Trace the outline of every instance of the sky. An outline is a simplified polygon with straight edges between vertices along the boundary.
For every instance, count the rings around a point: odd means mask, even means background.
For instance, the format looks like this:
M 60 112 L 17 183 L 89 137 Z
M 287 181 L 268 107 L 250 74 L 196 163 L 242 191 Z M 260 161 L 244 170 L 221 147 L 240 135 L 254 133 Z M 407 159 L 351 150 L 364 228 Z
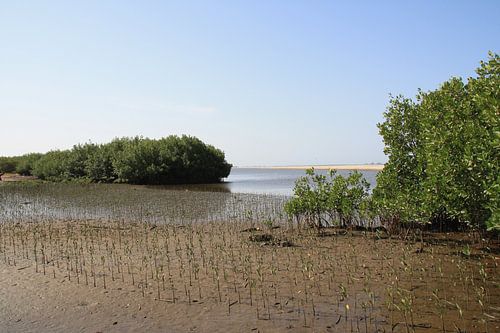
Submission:
M 189 1 L 128 1 L 124 0 L 48 1 L 0 0 L 0 156 L 6 156 L 68 148 L 75 144 L 88 142 L 105 143 L 116 137 L 141 135 L 152 138 L 185 134 L 194 136 L 223 150 L 227 160 L 237 166 L 374 163 L 387 161 L 376 124 L 382 121 L 390 94 L 414 97 L 418 89 L 433 90 L 452 76 L 470 77 L 489 51 L 500 52 L 500 1 L 321 1 L 317 0 Z

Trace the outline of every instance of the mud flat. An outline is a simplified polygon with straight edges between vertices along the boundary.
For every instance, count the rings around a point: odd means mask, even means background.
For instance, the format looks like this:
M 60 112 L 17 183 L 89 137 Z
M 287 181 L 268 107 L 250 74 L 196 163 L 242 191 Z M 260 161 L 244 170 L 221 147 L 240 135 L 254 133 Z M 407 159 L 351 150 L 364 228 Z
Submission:
M 275 225 L 270 228 L 255 223 L 239 222 L 176 224 L 129 223 L 101 220 L 67 220 L 30 223 L 1 223 L 0 231 L 0 332 L 122 332 L 126 331 L 171 332 L 377 332 L 441 332 L 445 331 L 496 332 L 500 327 L 499 255 L 499 242 L 479 238 L 473 234 L 425 234 L 423 243 L 410 235 L 405 240 L 390 237 L 382 231 L 349 231 L 332 228 L 322 232 L 285 225 Z

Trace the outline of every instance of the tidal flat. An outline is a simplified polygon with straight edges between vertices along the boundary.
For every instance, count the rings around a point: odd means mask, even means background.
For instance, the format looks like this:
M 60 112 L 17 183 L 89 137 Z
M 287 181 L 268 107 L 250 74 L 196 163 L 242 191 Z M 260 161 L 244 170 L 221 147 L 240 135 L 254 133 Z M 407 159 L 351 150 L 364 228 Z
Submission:
M 389 235 L 385 231 L 327 228 L 321 231 L 297 226 L 283 215 L 284 196 L 263 195 L 122 185 L 18 183 L 0 185 L 1 212 L 0 217 L 0 321 L 3 331 L 50 332 L 120 332 L 127 331 L 172 332 L 227 332 L 231 331 L 300 332 L 497 332 L 500 326 L 499 247 L 498 239 L 489 239 L 478 233 L 446 233 L 424 232 L 421 239 L 420 234 Z

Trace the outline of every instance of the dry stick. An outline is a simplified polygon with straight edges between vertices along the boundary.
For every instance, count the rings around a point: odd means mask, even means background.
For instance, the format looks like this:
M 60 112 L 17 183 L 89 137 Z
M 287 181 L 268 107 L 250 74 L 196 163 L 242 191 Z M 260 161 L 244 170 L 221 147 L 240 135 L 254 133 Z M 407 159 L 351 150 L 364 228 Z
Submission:
M 160 297 L 160 281 L 158 277 L 157 280 L 157 298 L 158 300 L 162 299 Z
M 261 319 L 259 317 L 259 305 L 257 300 L 256 304 L 256 308 L 257 320 Z
M 38 273 L 38 266 L 37 249 L 37 240 L 35 237 L 34 241 L 35 241 L 34 245 L 34 249 L 35 265 L 35 272 Z
M 172 299 L 174 304 L 176 303 L 175 294 L 175 288 L 173 280 L 171 278 L 171 283 L 172 295 Z
M 95 289 L 96 286 L 96 274 L 94 266 L 93 257 L 91 257 L 91 271 L 93 278 L 93 285 Z
M 268 319 L 271 320 L 271 315 L 270 310 L 269 299 L 267 294 L 266 292 L 267 305 Z
M 46 259 L 45 255 L 44 246 L 42 246 L 42 252 L 43 268 L 43 274 L 46 275 Z
M 218 275 L 217 277 L 217 287 L 219 299 L 219 302 L 222 302 L 221 298 L 220 283 Z
M 130 261 L 128 265 L 129 267 L 129 272 L 132 278 L 132 285 L 135 286 L 135 282 L 134 273 L 133 266 L 131 270 L 130 265 Z
M 314 300 L 315 299 L 311 298 L 312 306 L 313 318 L 317 317 L 316 316 L 316 314 L 315 307 Z
M 105 265 L 104 256 L 101 257 L 102 261 L 102 265 L 103 279 L 103 286 L 105 290 L 106 288 L 106 278 Z
M 306 316 L 306 311 L 305 306 L 306 305 L 302 304 L 303 308 L 303 322 L 304 320 L 303 326 L 306 327 L 307 327 Z
M 124 273 L 122 268 L 121 267 L 121 256 L 118 263 L 119 264 L 118 268 L 121 274 L 122 283 L 124 283 Z M 121 249 L 121 246 L 120 247 Z
M 78 255 L 75 251 L 74 256 L 75 254 L 75 269 L 77 280 L 77 284 L 81 283 L 80 282 L 78 264 Z
M 66 263 L 67 265 L 66 264 L 67 268 L 68 276 L 69 281 L 71 281 L 71 266 L 70 268 L 71 262 L 69 260 L 69 254 L 68 254 Z
M 81 283 L 80 282 L 79 274 L 78 267 L 75 266 L 76 275 L 77 279 L 77 284 Z

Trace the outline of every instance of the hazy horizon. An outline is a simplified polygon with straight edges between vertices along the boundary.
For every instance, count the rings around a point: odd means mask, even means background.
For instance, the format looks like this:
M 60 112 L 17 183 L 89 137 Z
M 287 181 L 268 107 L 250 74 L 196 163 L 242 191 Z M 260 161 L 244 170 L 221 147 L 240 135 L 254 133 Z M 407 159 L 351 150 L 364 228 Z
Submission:
M 376 124 L 382 121 L 390 94 L 414 97 L 418 88 L 431 91 L 453 76 L 470 77 L 490 50 L 498 53 L 500 1 L 422 1 L 409 4 L 398 1 L 343 3 L 330 1 L 298 2 L 293 1 L 217 2 L 191 1 L 168 2 L 90 1 L 78 3 L 59 1 L 17 1 L 3 3 L 0 10 L 0 143 L 0 157 L 69 148 L 75 144 L 88 142 L 105 143 L 116 137 L 141 135 L 152 138 L 184 134 L 195 136 L 225 152 L 227 161 L 236 166 L 259 166 L 384 163 L 386 159 Z

